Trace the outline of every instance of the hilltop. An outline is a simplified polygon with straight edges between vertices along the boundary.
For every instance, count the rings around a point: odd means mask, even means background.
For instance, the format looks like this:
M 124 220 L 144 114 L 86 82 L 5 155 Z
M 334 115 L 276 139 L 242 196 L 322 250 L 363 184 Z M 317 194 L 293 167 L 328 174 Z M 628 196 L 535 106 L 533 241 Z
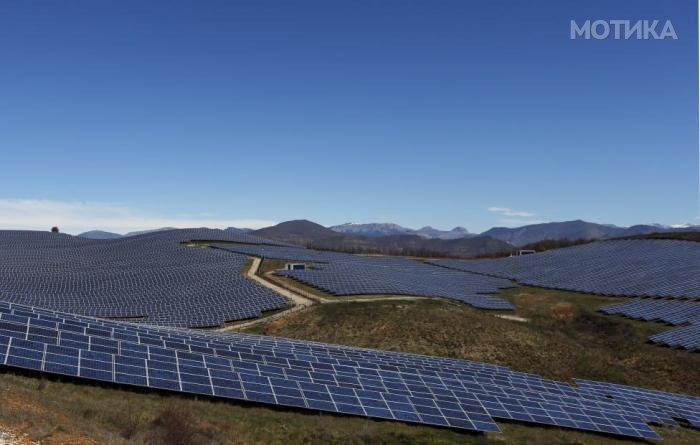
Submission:
M 249 232 L 254 235 L 280 241 L 289 242 L 316 249 L 342 251 L 356 253 L 373 253 L 393 255 L 473 257 L 488 255 L 501 255 L 509 253 L 513 246 L 507 243 L 488 236 L 479 236 L 448 239 L 427 238 L 414 234 L 378 236 L 353 235 L 339 232 L 307 220 L 287 221 L 271 227 Z

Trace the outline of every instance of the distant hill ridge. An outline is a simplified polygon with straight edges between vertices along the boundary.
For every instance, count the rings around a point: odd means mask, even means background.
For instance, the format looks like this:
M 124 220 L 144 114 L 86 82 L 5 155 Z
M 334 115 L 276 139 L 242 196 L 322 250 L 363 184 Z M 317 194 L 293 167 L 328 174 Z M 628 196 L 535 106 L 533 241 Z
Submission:
M 425 238 L 415 234 L 396 234 L 381 236 L 368 236 L 339 232 L 307 220 L 294 220 L 251 232 L 252 235 L 298 244 L 317 249 L 343 251 L 355 253 L 374 253 L 398 255 L 428 256 L 432 255 L 443 256 L 468 257 L 509 253 L 512 247 L 508 243 L 489 237 L 464 237 L 453 239 L 435 239 Z
M 662 232 L 690 231 L 695 229 L 691 226 L 686 228 L 675 228 L 653 224 L 625 227 L 587 222 L 582 220 L 555 222 L 530 225 L 516 228 L 507 228 L 501 227 L 493 228 L 482 233 L 484 235 L 493 237 L 509 243 L 515 246 L 521 246 L 545 240 L 568 240 L 591 239 L 589 240 L 625 237 Z
M 634 236 L 662 232 L 678 232 L 700 230 L 700 226 L 676 227 L 671 227 L 654 224 L 643 224 L 626 227 L 621 227 L 609 224 L 600 224 L 579 220 L 569 221 L 542 223 L 513 228 L 505 227 L 495 227 L 479 234 L 475 234 L 462 227 L 457 227 L 449 231 L 434 229 L 429 226 L 416 230 L 391 223 L 371 223 L 363 224 L 349 223 L 329 228 L 341 233 L 372 237 L 414 234 L 425 238 L 454 239 L 467 237 L 486 236 L 492 237 L 516 246 L 522 246 L 546 240 L 575 240 L 586 239 L 590 240 Z
M 552 241 L 573 241 L 631 237 L 656 233 L 668 233 L 700 231 L 700 226 L 672 227 L 650 224 L 622 227 L 606 224 L 600 224 L 579 220 L 536 224 L 513 228 L 495 227 L 480 234 L 475 234 L 462 227 L 446 230 L 437 229 L 427 226 L 417 230 L 390 223 L 345 224 L 328 227 L 306 220 L 292 220 L 258 230 L 230 227 L 226 231 L 252 234 L 267 238 L 315 248 L 363 253 L 377 253 L 424 256 L 434 255 L 467 257 L 499 255 L 510 252 L 523 246 Z M 115 239 L 123 235 L 96 230 L 78 236 L 95 239 Z M 162 228 L 153 230 L 126 233 L 125 237 L 172 228 Z
M 345 234 L 358 235 L 370 237 L 377 237 L 397 235 L 417 235 L 424 238 L 453 239 L 476 236 L 463 227 L 456 227 L 451 230 L 447 231 L 436 229 L 430 226 L 426 226 L 420 229 L 416 230 L 404 227 L 397 224 L 389 223 L 369 223 L 365 224 L 350 223 L 329 227 L 331 230 Z
M 120 238 L 123 236 L 120 234 L 106 231 L 96 230 L 85 232 L 78 235 L 78 236 L 83 238 L 103 240 Z
M 176 229 L 173 227 L 162 227 L 162 228 L 146 230 L 129 232 L 123 235 L 117 233 L 99 230 L 94 230 L 81 233 L 77 235 L 79 237 L 93 239 L 117 239 L 117 238 L 134 236 L 162 231 L 172 230 Z

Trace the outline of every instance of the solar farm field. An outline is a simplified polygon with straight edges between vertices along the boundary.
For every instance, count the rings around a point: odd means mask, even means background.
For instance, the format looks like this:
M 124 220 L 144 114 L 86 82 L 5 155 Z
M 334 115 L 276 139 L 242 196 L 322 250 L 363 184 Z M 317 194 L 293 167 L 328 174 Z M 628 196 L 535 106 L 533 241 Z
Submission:
M 697 441 L 700 424 L 700 360 L 692 333 L 669 331 L 657 321 L 692 330 L 697 326 L 697 283 L 693 274 L 700 244 L 666 240 L 606 241 L 519 258 L 466 261 L 373 257 L 315 251 L 242 234 L 189 228 L 114 240 L 74 240 L 70 237 L 23 232 L 2 233 L 0 255 L 0 376 L 8 388 L 28 388 L 36 377 L 48 378 L 57 393 L 81 383 L 74 402 L 99 392 L 123 391 L 145 414 L 127 418 L 109 408 L 89 425 L 71 412 L 72 435 L 109 441 L 172 443 L 172 437 L 188 437 L 184 443 L 236 442 L 236 432 L 252 442 L 284 441 L 285 436 L 273 427 L 261 432 L 245 410 L 271 410 L 261 417 L 295 419 L 303 426 L 290 433 L 301 442 L 389 442 L 498 440 L 530 443 L 547 426 L 554 442 L 612 443 L 619 439 Z M 213 409 L 239 413 L 238 431 L 229 431 L 209 416 Z M 265 280 L 283 284 L 292 300 L 309 303 L 268 317 L 263 312 L 288 307 L 291 302 Z M 322 417 L 323 430 L 318 437 L 303 436 L 309 417 Z M 27 389 L 24 396 L 46 411 L 46 398 Z M 306 263 L 304 270 L 279 270 L 289 260 Z M 248 272 L 251 257 L 263 258 L 262 267 Z M 20 429 L 28 414 L 21 408 L 15 415 Z M 149 400 L 168 397 L 172 402 L 149 407 Z M 257 321 L 231 326 L 229 322 L 258 317 Z M 559 290 L 584 286 L 588 294 Z M 49 442 L 58 432 L 58 427 L 40 438 Z M 98 411 L 99 400 L 86 403 Z M 200 329 L 227 325 L 225 330 Z
M 218 326 L 228 321 L 257 317 L 263 312 L 282 308 L 288 302 L 285 298 L 244 278 L 241 273 L 248 257 L 218 250 L 187 247 L 184 243 L 191 240 L 217 239 L 245 243 L 278 243 L 250 235 L 206 229 L 164 231 L 111 240 L 93 240 L 48 232 L 0 231 L 0 295 L 6 301 L 79 314 L 109 318 L 134 319 L 159 326 L 199 327 Z
M 434 300 L 360 302 L 332 305 L 318 305 L 309 311 L 254 328 L 251 332 L 311 340 L 324 339 L 333 343 L 470 359 L 523 369 L 557 380 L 575 376 L 597 380 L 601 379 L 697 395 L 700 383 L 693 377 L 700 363 L 698 355 L 626 340 L 644 338 L 654 326 L 648 323 L 607 316 L 595 310 L 605 297 L 590 296 L 591 301 L 583 300 L 579 294 L 524 288 L 507 290 L 503 296 L 517 305 L 528 305 L 529 309 L 522 314 L 532 321 L 525 323 L 495 318 L 492 314 L 448 301 Z M 47 443 L 60 443 L 68 437 L 78 443 L 168 443 L 174 432 L 189 437 L 187 443 L 415 443 L 540 443 L 544 433 L 550 443 L 614 444 L 631 443 L 614 437 L 566 429 L 548 428 L 526 423 L 497 421 L 502 432 L 483 436 L 448 429 L 267 407 L 255 404 L 232 403 L 115 386 L 97 382 L 88 384 L 65 378 L 44 378 L 5 369 L 0 376 L 0 388 L 11 402 L 0 408 L 0 415 Z M 654 427 L 663 437 L 663 443 L 693 444 L 698 441 L 698 433 L 689 428 Z M 177 428 L 164 419 L 174 416 L 183 428 Z M 588 342 L 589 347 L 582 351 L 578 341 Z
M 659 239 L 643 239 L 639 240 L 621 240 L 597 242 L 530 255 L 494 260 L 461 261 L 457 260 L 430 260 L 431 264 L 455 270 L 514 280 L 518 283 L 555 289 L 561 289 L 609 296 L 640 297 L 626 304 L 602 307 L 601 311 L 610 314 L 617 314 L 652 321 L 660 321 L 672 325 L 686 325 L 649 338 L 652 342 L 693 351 L 700 350 L 700 242 Z

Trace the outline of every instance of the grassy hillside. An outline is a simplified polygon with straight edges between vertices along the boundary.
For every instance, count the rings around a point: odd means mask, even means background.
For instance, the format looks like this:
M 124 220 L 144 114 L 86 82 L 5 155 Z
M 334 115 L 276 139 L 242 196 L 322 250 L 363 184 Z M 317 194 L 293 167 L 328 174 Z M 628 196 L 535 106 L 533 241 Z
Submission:
M 563 380 L 573 376 L 607 380 L 699 395 L 700 355 L 644 344 L 646 336 L 665 328 L 659 325 L 627 320 L 595 313 L 596 307 L 617 299 L 527 288 L 507 290 L 504 295 L 520 307 L 518 314 L 531 320 L 526 323 L 496 318 L 495 313 L 476 310 L 464 305 L 442 300 L 423 300 L 360 302 L 318 305 L 285 319 L 258 326 L 248 331 L 354 345 L 482 360 Z M 623 444 L 629 441 L 588 433 L 498 421 L 505 433 L 481 435 L 431 427 L 299 411 L 235 402 L 42 377 L 0 368 L 0 427 L 28 433 L 30 438 L 46 444 L 249 444 L 285 443 L 418 444 Z M 684 428 L 658 429 L 667 444 L 693 444 L 700 442 L 700 432 Z
M 474 309 L 464 304 L 437 299 L 365 302 L 318 305 L 290 317 L 253 327 L 251 332 L 358 346 L 476 360 L 508 366 L 516 370 L 535 373 L 554 379 L 588 378 L 691 394 L 700 396 L 700 354 L 666 348 L 646 343 L 648 336 L 670 328 L 661 324 L 631 320 L 596 312 L 600 306 L 617 302 L 623 299 L 525 287 L 504 290 L 503 295 L 518 307 L 517 315 L 527 318 L 528 323 L 496 318 L 495 313 Z

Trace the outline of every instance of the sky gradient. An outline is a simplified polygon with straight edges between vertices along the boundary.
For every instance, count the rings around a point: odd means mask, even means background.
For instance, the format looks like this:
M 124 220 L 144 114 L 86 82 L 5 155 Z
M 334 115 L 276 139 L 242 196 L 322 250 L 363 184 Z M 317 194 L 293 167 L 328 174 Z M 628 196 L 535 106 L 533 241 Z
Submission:
M 465 227 L 475 232 L 496 226 L 579 219 L 622 225 L 641 223 L 698 223 L 698 113 L 697 2 L 693 0 L 653 1 L 646 0 L 346 1 L 1 2 L 0 6 L 0 228 L 47 228 L 56 223 L 71 233 L 93 228 L 123 232 L 164 225 L 257 226 L 303 217 L 327 225 L 349 222 L 395 222 L 406 226 Z M 570 40 L 570 20 L 671 19 L 679 40 Z

